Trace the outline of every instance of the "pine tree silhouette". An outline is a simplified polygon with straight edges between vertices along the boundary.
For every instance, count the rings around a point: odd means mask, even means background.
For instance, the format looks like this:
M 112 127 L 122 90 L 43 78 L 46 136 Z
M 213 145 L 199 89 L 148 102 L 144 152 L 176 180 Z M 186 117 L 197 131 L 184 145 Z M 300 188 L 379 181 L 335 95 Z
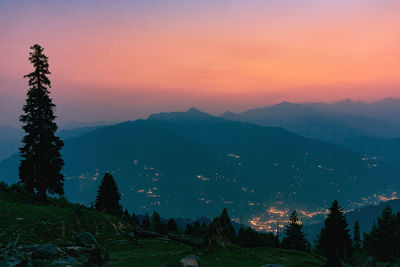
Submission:
M 130 218 L 131 218 L 130 220 L 131 224 L 135 226 L 139 226 L 140 225 L 140 221 L 138 217 L 136 216 L 134 212 L 132 212 L 132 214 Z
M 167 225 L 169 233 L 170 232 L 174 232 L 178 230 L 176 222 L 175 223 L 174 219 L 171 218 L 168 222 Z
M 24 114 L 20 116 L 20 120 L 23 124 L 22 127 L 26 134 L 23 138 L 23 145 L 20 149 L 20 155 L 22 159 L 19 168 L 19 178 L 22 184 L 31 192 L 36 192 L 41 200 L 46 200 L 46 193 L 63 195 L 64 191 L 63 187 L 64 177 L 61 173 L 64 162 L 59 151 L 65 143 L 55 134 L 58 128 L 57 124 L 54 121 L 56 117 L 54 114 L 55 105 L 49 95 L 50 93 L 48 89 L 51 88 L 51 83 L 47 75 L 51 74 L 49 70 L 48 57 L 43 54 L 43 49 L 40 45 L 36 44 L 30 47 L 31 50 L 29 60 L 33 65 L 34 71 L 24 76 L 24 78 L 28 78 L 29 89 L 27 95 L 26 103 L 23 107 Z
M 285 236 L 282 242 L 283 247 L 290 248 L 288 249 L 306 250 L 307 246 L 307 241 L 306 241 L 304 233 L 302 231 L 302 227 L 303 227 L 302 223 L 299 219 L 296 210 L 293 210 L 289 220 L 289 224 L 285 226 Z
M 95 205 L 96 210 L 108 213 L 112 215 L 118 216 L 122 216 L 122 207 L 119 202 L 121 197 L 116 183 L 112 175 L 108 172 L 106 172 L 102 180 L 98 190 Z
M 359 250 L 361 246 L 360 229 L 359 223 L 358 220 L 357 220 L 354 225 L 353 232 L 353 245 L 354 249 Z
M 151 224 L 150 223 L 150 219 L 148 213 L 146 212 L 145 216 L 142 222 L 142 225 L 144 229 L 150 229 Z
M 131 220 L 131 215 L 130 217 L 129 213 L 127 209 L 125 209 L 123 215 L 122 214 L 122 219 L 128 222 L 132 221 Z
M 219 221 L 222 227 L 222 230 L 224 234 L 228 239 L 228 240 L 232 242 L 235 241 L 236 237 L 236 232 L 233 227 L 232 224 L 231 220 L 229 216 L 226 208 L 224 208 L 220 216 L 213 220 L 215 221 Z
M 364 239 L 364 246 L 367 252 L 368 253 L 378 259 L 379 261 L 388 262 L 392 261 L 393 259 L 398 253 L 396 244 L 398 243 L 398 239 L 396 222 L 396 218 L 389 206 L 387 206 L 382 212 L 381 216 L 377 218 L 377 222 L 373 226 L 371 231 L 369 234 L 365 234 Z
M 329 209 L 329 213 L 324 223 L 324 227 L 323 227 L 319 236 L 318 244 L 319 250 L 323 252 L 327 257 L 328 262 L 327 262 L 326 266 L 342 266 L 341 261 L 349 259 L 352 251 L 351 247 L 352 245 L 352 241 L 350 236 L 347 222 L 343 214 L 343 210 L 339 205 L 336 199 L 332 204 L 332 205 Z

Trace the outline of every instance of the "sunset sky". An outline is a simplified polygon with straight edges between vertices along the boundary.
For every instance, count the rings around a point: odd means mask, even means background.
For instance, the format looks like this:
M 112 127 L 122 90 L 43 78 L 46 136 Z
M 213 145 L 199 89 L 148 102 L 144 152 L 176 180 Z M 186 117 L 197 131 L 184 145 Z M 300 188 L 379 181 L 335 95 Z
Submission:
M 370 101 L 386 97 L 400 97 L 400 1 L 394 0 L 221 0 L 161 0 L 131 1 L 42 0 L 30 1 L 0 0 L 0 111 L 8 116 L 0 115 L 0 124 L 12 124 L 16 119 L 28 87 L 22 77 L 32 69 L 27 59 L 30 45 L 37 43 L 43 46 L 49 58 L 52 84 L 52 95 L 58 107 L 57 111 L 61 121 L 112 121 L 141 118 L 155 112 L 186 109 L 192 106 L 217 114 L 229 109 L 235 111 L 276 103 L 283 100 L 299 102 L 322 101 L 335 101 L 349 97 L 356 100 Z

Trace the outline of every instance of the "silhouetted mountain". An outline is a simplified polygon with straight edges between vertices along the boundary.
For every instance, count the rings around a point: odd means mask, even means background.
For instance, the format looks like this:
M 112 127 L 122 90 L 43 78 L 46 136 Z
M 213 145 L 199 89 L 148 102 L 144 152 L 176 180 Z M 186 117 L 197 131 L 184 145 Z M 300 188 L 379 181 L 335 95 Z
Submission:
M 10 156 L 18 151 L 18 146 L 20 145 L 21 139 L 23 135 L 23 131 L 20 129 L 7 126 L 0 126 L 0 160 L 2 160 Z
M 400 114 L 400 99 L 388 98 L 370 103 L 366 103 L 359 101 L 353 101 L 350 99 L 348 99 L 331 104 L 319 103 L 312 103 L 307 106 L 313 107 L 323 112 L 328 112 L 338 114 L 349 114 L 356 115 L 390 121 L 397 124 L 400 124 L 400 117 L 397 115 Z
M 113 173 L 122 194 L 122 203 L 131 210 L 140 214 L 155 209 L 166 217 L 194 217 L 200 214 L 210 217 L 214 214 L 219 214 L 223 207 L 228 207 L 233 217 L 243 216 L 244 221 L 255 215 L 266 215 L 265 210 L 272 205 L 282 207 L 294 207 L 312 210 L 327 206 L 335 198 L 340 199 L 345 207 L 349 207 L 363 197 L 371 197 L 375 194 L 387 194 L 400 189 L 397 177 L 398 169 L 379 161 L 369 160 L 362 160 L 362 156 L 339 146 L 301 137 L 282 128 L 263 127 L 248 123 L 229 121 L 192 109 L 187 112 L 156 114 L 145 120 L 137 120 L 97 129 L 75 138 L 67 139 L 62 153 L 65 159 L 66 189 L 67 196 L 70 200 L 88 203 L 94 200 L 99 178 L 108 170 Z M 0 178 L 9 182 L 16 181 L 16 174 L 18 166 L 18 155 L 0 163 Z
M 18 152 L 19 147 L 21 147 L 21 141 L 24 135 L 24 131 L 20 128 L 16 128 L 5 126 L 0 126 L 0 160 L 5 159 Z M 102 127 L 98 125 L 94 126 L 69 129 L 62 129 L 57 133 L 62 139 L 66 139 L 79 136 L 83 134 L 87 133 L 100 127 Z
M 242 113 L 237 114 L 230 112 L 222 114 L 223 118 L 245 122 L 251 122 L 263 126 L 283 127 L 291 131 L 306 137 L 314 138 L 335 143 L 339 143 L 346 139 L 368 136 L 387 138 L 394 138 L 400 136 L 400 124 L 372 117 L 370 118 L 352 114 L 344 114 L 345 107 L 341 112 L 334 113 L 334 110 L 338 110 L 349 101 L 344 102 L 330 105 L 328 104 L 294 104 L 285 102 L 272 106 L 262 108 L 252 109 Z M 356 101 L 353 105 L 361 105 Z

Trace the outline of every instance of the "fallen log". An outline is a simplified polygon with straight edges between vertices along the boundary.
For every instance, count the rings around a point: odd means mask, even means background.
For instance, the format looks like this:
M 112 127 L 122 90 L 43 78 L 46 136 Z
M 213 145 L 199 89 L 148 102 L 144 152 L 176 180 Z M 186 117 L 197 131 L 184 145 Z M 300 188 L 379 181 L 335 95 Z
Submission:
M 202 245 L 201 243 L 197 243 L 182 236 L 181 236 L 174 234 L 168 234 L 167 237 L 172 240 L 176 242 L 182 243 L 192 247 L 198 248 L 202 247 Z

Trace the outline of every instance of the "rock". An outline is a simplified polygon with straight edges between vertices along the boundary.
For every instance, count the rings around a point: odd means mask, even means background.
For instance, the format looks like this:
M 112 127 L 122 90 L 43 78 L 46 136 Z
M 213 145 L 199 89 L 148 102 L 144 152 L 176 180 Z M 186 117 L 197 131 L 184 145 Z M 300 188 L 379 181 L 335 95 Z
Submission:
M 52 244 L 43 244 L 45 245 L 40 245 L 36 246 L 36 249 L 32 251 L 31 256 L 35 258 L 45 259 L 52 258 L 65 254 L 63 251 L 56 247 Z
M 275 264 L 267 264 L 265 265 L 261 266 L 263 267 L 287 267 L 285 265 Z
M 183 267 L 197 267 L 199 266 L 197 261 L 198 259 L 198 257 L 196 255 L 192 254 L 181 259 L 180 262 L 181 263 Z
M 48 266 L 50 267 L 69 266 L 73 265 L 74 266 L 78 266 L 83 265 L 79 263 L 75 258 L 71 257 L 68 256 L 67 258 L 63 259 L 57 259 L 51 262 Z
M 80 254 L 85 253 L 91 250 L 90 248 L 88 249 L 87 247 L 79 246 L 70 246 L 62 248 L 67 252 L 72 255 L 76 255 Z
M 167 235 L 169 239 L 180 243 L 186 244 L 186 245 L 198 248 L 201 247 L 202 244 L 194 242 L 189 239 L 184 237 L 185 236 L 181 236 L 173 234 L 169 234 Z
M 161 267 L 169 267 L 169 266 L 168 262 L 165 263 L 160 266 Z
M 141 231 L 137 233 L 139 234 L 138 235 L 142 238 L 158 238 L 163 237 L 163 235 L 159 233 L 151 231 Z
M 91 233 L 87 232 L 83 232 L 79 234 L 74 238 L 74 243 L 75 241 L 78 245 L 85 246 L 97 246 L 97 241 L 93 235 Z
M 10 262 L 8 260 L 6 256 L 2 254 L 0 254 L 0 267 L 10 267 L 12 266 Z

